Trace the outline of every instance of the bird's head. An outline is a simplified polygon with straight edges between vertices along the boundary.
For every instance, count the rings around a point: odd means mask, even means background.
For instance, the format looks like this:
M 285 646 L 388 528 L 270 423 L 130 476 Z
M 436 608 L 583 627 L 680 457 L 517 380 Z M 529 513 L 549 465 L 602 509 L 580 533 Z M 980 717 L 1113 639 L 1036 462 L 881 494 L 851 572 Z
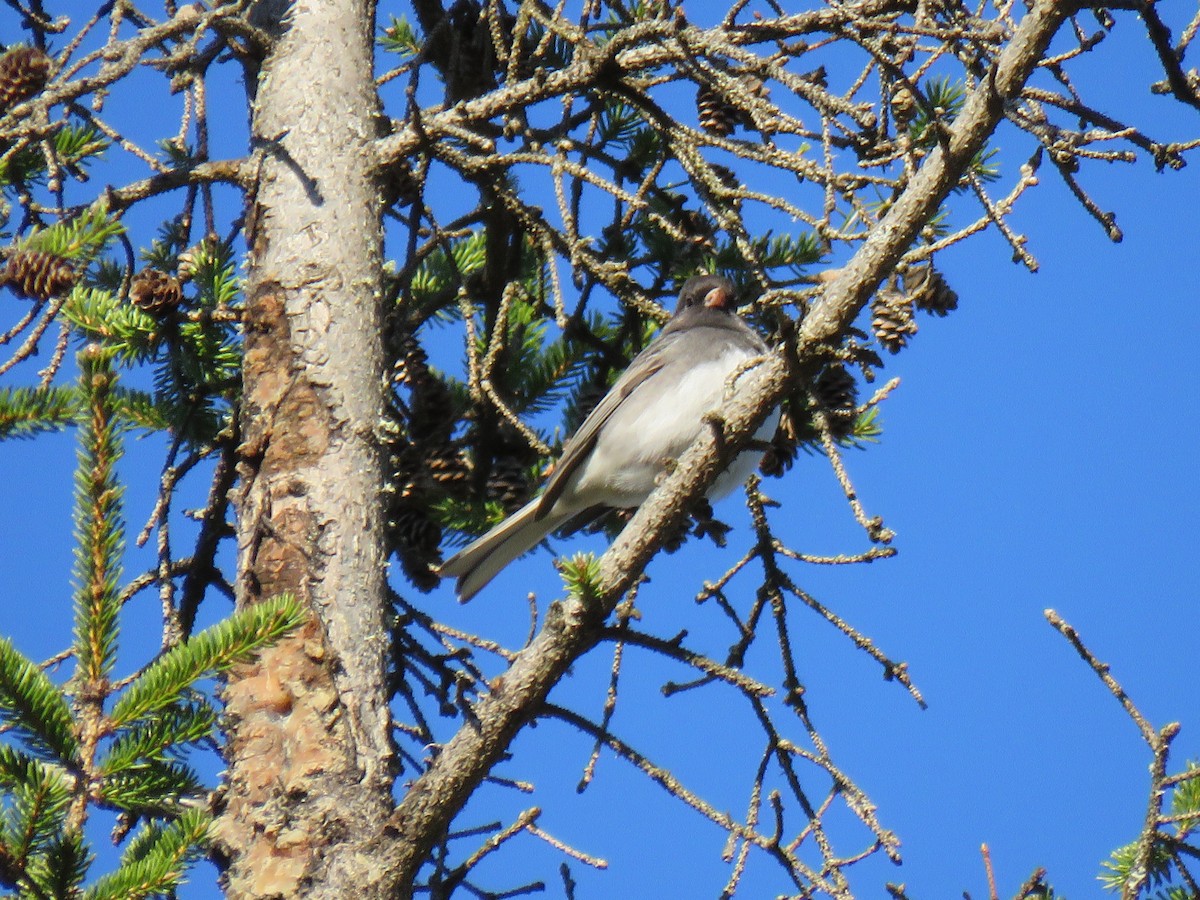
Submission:
M 736 290 L 729 280 L 719 275 L 698 275 L 690 278 L 686 281 L 680 293 L 678 303 L 675 311 L 676 315 L 688 308 L 697 307 L 704 307 L 732 312 L 735 306 Z

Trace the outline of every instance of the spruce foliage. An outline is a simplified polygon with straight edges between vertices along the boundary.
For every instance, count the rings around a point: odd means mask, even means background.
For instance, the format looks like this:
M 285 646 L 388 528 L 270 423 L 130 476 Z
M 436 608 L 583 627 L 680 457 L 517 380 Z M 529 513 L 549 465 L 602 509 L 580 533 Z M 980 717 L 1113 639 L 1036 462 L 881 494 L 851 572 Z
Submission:
M 280 637 L 303 620 L 303 609 L 289 596 L 278 597 L 242 611 L 171 646 L 131 678 L 115 679 L 124 593 L 122 485 L 117 472 L 123 433 L 132 424 L 147 425 L 146 413 L 132 414 L 147 396 L 119 388 L 117 364 L 129 359 L 120 333 L 107 345 L 90 341 L 79 354 L 77 385 L 5 391 L 4 437 L 28 436 L 37 431 L 78 425 L 79 445 L 76 490 L 75 637 L 68 657 L 74 660 L 74 673 L 62 684 L 0 635 L 0 884 L 21 896 L 131 898 L 161 895 L 178 886 L 188 866 L 203 850 L 211 818 L 204 784 L 187 759 L 188 750 L 213 738 L 219 710 L 207 687 L 213 678 Z M 118 815 L 134 831 L 118 868 L 86 885 L 93 856 L 83 826 L 99 810 Z

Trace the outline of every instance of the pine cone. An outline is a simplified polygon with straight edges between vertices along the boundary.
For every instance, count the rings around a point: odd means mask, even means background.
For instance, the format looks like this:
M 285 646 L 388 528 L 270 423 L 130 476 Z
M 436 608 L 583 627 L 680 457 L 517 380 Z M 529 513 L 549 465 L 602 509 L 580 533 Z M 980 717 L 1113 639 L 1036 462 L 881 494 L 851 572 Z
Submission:
M 429 372 L 427 355 L 414 336 L 408 335 L 401 340 L 401 350 L 394 368 L 394 379 L 396 383 L 401 383 L 415 389 L 427 382 L 431 376 Z
M 913 317 L 913 309 L 911 300 L 903 294 L 891 288 L 878 291 L 872 304 L 872 327 L 878 340 L 891 353 L 896 353 L 906 345 L 910 336 L 916 333 L 918 329 Z
M 692 244 L 704 244 L 709 242 L 715 232 L 714 224 L 699 210 L 682 209 L 675 217 L 675 223 Z
M 219 237 L 214 233 L 210 233 L 194 245 L 179 253 L 176 268 L 177 276 L 182 283 L 192 280 L 196 276 L 202 258 L 212 257 L 219 248 L 221 242 Z
M 453 492 L 464 491 L 470 482 L 472 471 L 467 459 L 460 450 L 450 445 L 431 452 L 427 460 L 427 467 L 431 481 L 442 489 Z
M 750 115 L 729 101 L 712 86 L 707 84 L 699 86 L 696 98 L 699 123 L 704 130 L 720 136 L 729 136 L 738 124 L 751 129 L 755 123 Z M 744 74 L 737 79 L 738 86 L 753 97 L 765 99 L 769 94 L 769 90 L 764 82 L 754 74 Z
M 404 548 L 428 556 L 435 555 L 440 545 L 442 536 L 440 527 L 423 511 L 411 506 L 404 506 L 397 510 L 388 524 L 397 547 Z
M 739 77 L 738 82 L 742 89 L 755 98 L 764 100 L 768 98 L 770 93 L 769 88 L 763 80 L 754 74 L 745 74 Z M 754 120 L 749 114 L 742 112 L 738 122 L 747 128 L 754 128 Z
M 400 160 L 387 174 L 385 185 L 384 205 L 389 208 L 394 205 L 409 206 L 415 203 L 420 195 L 420 187 L 411 165 L 405 160 Z
M 41 251 L 21 250 L 10 256 L 0 278 L 0 284 L 9 284 L 18 295 L 43 302 L 67 291 L 77 282 L 77 274 L 71 262 L 61 257 Z
M 857 382 L 854 376 L 841 365 L 831 365 L 824 370 L 814 382 L 812 392 L 815 402 L 826 414 L 826 421 L 833 437 L 840 440 L 848 435 L 853 428 L 857 411 Z
M 383 432 L 387 436 L 385 470 L 387 474 L 384 489 L 386 495 L 385 502 L 395 503 L 408 501 L 422 493 L 420 473 L 421 466 L 416 453 L 404 438 L 399 436 L 400 429 L 389 415 L 384 418 Z
M 782 416 L 778 428 L 760 462 L 759 470 L 765 477 L 780 477 L 791 468 L 798 454 L 799 445 L 791 405 L 791 402 Z
M 44 88 L 49 78 L 52 62 L 51 58 L 40 49 L 31 47 L 17 47 L 0 56 L 0 112 L 36 95 Z
M 411 440 L 419 447 L 427 447 L 448 441 L 454 425 L 452 398 L 449 389 L 444 382 L 434 375 L 427 373 L 426 380 L 417 388 L 412 389 L 408 427 Z
M 890 103 L 893 116 L 898 127 L 905 128 L 917 114 L 918 108 L 917 102 L 911 90 L 906 85 L 900 84 L 892 95 Z
M 483 9 L 478 0 L 455 0 L 446 14 L 450 21 L 450 26 L 462 37 L 468 40 L 473 36 L 476 29 L 479 24 Z
M 707 499 L 702 498 L 691 513 L 692 526 L 692 534 L 699 538 L 709 538 L 718 548 L 725 548 L 727 544 L 727 535 L 733 528 L 726 523 L 715 518 L 711 504 Z
M 157 269 L 147 268 L 138 273 L 132 280 L 129 292 L 130 301 L 134 306 L 155 317 L 164 317 L 174 312 L 181 305 L 183 298 L 182 287 L 179 278 Z
M 819 376 L 814 383 L 813 392 L 816 402 L 826 411 L 837 412 L 855 408 L 857 404 L 857 380 L 841 365 L 829 365 Z
M 958 302 L 958 295 L 946 282 L 942 275 L 932 268 L 932 264 L 915 269 L 910 269 L 903 276 L 903 287 L 916 308 L 944 317 L 957 308 Z
M 483 20 L 484 8 L 477 0 L 457 0 L 447 11 L 453 58 L 446 84 L 448 99 L 451 103 L 480 96 L 496 86 L 495 76 L 496 60 L 489 28 Z
M 669 554 L 674 554 L 685 544 L 690 535 L 691 529 L 691 518 L 669 524 L 662 533 L 661 540 L 662 550 Z
M 706 84 L 699 87 L 696 98 L 699 123 L 702 129 L 712 134 L 724 137 L 731 134 L 739 120 L 740 115 L 738 110 L 724 99 L 712 86 Z
M 451 414 L 452 400 L 449 388 L 428 366 L 427 355 L 414 336 L 408 335 L 402 339 L 399 356 L 393 367 L 393 384 L 407 386 L 410 393 L 408 404 L 408 431 L 411 441 L 419 447 L 424 448 L 447 442 L 455 422 Z
M 524 504 L 532 493 L 532 486 L 527 469 L 512 461 L 499 461 L 486 482 L 487 499 L 499 502 L 506 512 L 514 511 Z
M 433 570 L 441 561 L 439 549 L 442 536 L 441 528 L 422 510 L 406 506 L 397 510 L 387 523 L 389 536 L 406 575 L 413 584 L 423 591 L 432 590 L 439 582 L 439 577 Z

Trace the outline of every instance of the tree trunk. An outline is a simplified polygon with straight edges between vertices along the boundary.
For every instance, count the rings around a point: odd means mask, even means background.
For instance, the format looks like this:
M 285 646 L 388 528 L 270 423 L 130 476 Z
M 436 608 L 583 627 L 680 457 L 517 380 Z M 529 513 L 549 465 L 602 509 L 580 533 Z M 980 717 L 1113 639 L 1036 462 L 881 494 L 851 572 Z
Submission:
M 247 205 L 248 272 L 238 530 L 238 603 L 244 605 L 288 591 L 306 602 L 314 615 L 306 627 L 234 674 L 226 688 L 229 771 L 225 807 L 218 821 L 217 845 L 229 862 L 223 879 L 230 897 L 381 897 L 394 895 L 393 880 L 374 844 L 392 806 L 393 756 L 387 700 L 380 453 L 373 433 L 382 409 L 382 359 L 380 317 L 381 215 L 370 150 L 377 108 L 372 62 L 374 6 L 371 0 L 263 0 L 252 19 L 274 38 L 261 65 L 252 112 L 252 137 L 260 162 Z

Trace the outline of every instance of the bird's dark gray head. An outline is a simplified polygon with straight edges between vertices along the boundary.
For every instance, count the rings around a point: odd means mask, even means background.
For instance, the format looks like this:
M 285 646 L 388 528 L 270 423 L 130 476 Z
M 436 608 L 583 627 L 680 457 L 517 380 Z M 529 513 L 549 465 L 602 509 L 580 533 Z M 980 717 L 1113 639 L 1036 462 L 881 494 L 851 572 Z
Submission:
M 681 290 L 675 313 L 677 315 L 686 309 L 697 306 L 731 312 L 735 309 L 736 290 L 729 280 L 719 275 L 698 275 L 688 279 Z

